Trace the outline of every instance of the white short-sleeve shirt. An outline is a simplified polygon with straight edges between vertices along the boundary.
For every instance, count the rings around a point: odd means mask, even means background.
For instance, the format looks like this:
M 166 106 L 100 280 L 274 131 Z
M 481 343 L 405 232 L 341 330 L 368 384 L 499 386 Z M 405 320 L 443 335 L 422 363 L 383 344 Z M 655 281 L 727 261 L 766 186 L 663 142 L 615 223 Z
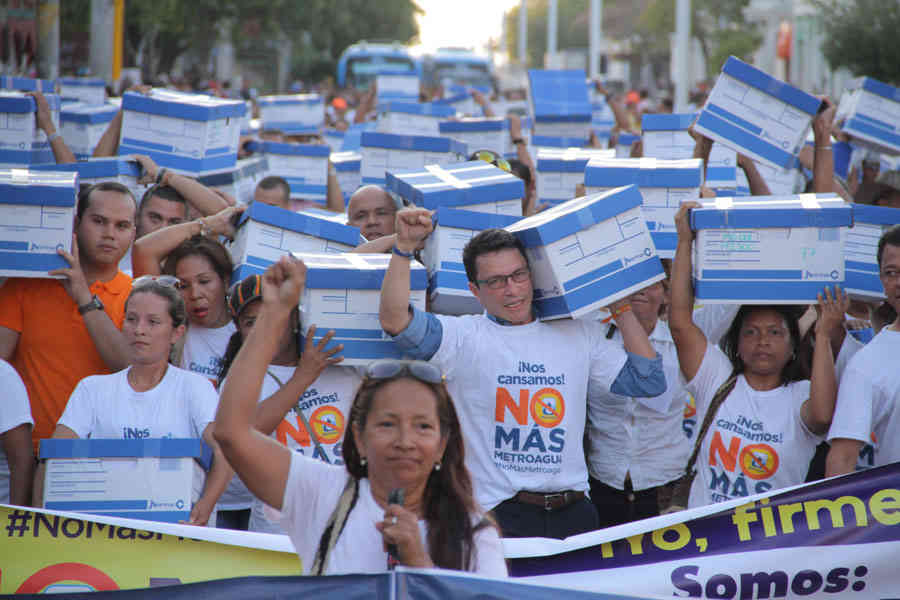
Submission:
M 302 562 L 303 572 L 308 573 L 312 566 L 322 533 L 338 502 L 349 476 L 345 468 L 326 464 L 292 451 L 289 476 L 286 484 L 282 510 L 282 522 Z M 383 538 L 375 527 L 375 523 L 383 520 L 384 511 L 374 499 L 368 479 L 364 478 L 359 481 L 359 496 L 328 559 L 324 574 L 381 572 L 386 570 L 388 557 L 383 545 Z M 501 540 L 496 528 L 488 526 L 478 530 L 474 535 L 475 549 L 472 572 L 491 577 L 506 577 L 507 573 Z M 426 549 L 427 528 L 424 521 L 419 521 L 419 529 Z M 482 520 L 479 515 L 473 515 L 473 522 Z
M 811 383 L 807 380 L 795 382 L 766 391 L 758 391 L 751 388 L 741 374 L 733 390 L 720 406 L 702 443 L 695 467 L 698 472 L 691 489 L 689 507 L 697 507 L 801 483 L 805 480 L 811 458 L 822 438 L 808 430 L 801 418 L 801 407 L 809 397 Z M 708 343 L 699 371 L 687 386 L 696 400 L 698 430 L 716 392 L 732 373 L 732 364 L 718 346 Z

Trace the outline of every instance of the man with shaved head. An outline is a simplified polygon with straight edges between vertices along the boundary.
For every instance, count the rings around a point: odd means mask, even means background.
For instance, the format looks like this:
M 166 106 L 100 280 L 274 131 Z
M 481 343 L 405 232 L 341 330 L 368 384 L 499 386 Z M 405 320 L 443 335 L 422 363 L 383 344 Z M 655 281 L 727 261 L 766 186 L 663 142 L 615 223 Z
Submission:
M 383 189 L 376 185 L 367 185 L 358 189 L 351 197 L 347 208 L 348 214 L 348 224 L 359 228 L 362 235 L 370 242 L 376 239 L 394 234 L 394 223 L 397 207 L 392 197 Z

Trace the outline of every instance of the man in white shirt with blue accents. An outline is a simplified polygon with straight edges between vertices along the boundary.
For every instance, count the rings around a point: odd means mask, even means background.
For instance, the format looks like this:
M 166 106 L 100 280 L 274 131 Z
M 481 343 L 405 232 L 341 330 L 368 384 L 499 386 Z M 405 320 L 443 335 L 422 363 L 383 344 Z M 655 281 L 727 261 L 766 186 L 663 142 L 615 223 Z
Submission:
M 476 498 L 484 509 L 492 509 L 505 537 L 545 537 L 562 538 L 598 528 L 597 512 L 587 498 L 588 478 L 583 449 L 587 391 L 597 385 L 630 396 L 655 396 L 666 391 L 661 360 L 626 301 L 609 307 L 624 338 L 624 348 L 605 339 L 600 324 L 584 319 L 539 322 L 534 312 L 531 273 L 521 242 L 511 233 L 498 229 L 483 230 L 468 243 L 463 254 L 470 289 L 486 310 L 482 315 L 438 316 L 412 309 L 409 304 L 410 261 L 413 252 L 432 230 L 431 211 L 407 208 L 397 213 L 393 254 L 382 287 L 380 309 L 381 325 L 411 357 L 435 361 L 444 373 L 459 416 L 465 438 L 467 465 L 472 476 Z

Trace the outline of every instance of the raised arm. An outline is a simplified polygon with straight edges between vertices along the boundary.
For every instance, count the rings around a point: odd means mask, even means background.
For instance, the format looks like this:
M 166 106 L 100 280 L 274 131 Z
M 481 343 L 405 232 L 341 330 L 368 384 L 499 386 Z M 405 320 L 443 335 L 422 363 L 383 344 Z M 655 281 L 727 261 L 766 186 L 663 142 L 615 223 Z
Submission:
M 118 324 L 114 323 L 105 310 L 91 310 L 80 316 L 98 353 L 110 371 L 115 372 L 125 368 L 128 364 L 129 349 L 125 338 L 120 329 Z M 73 235 L 71 254 L 61 249 L 56 250 L 69 264 L 67 268 L 51 270 L 49 276 L 62 276 L 62 285 L 77 307 L 83 306 L 91 302 L 93 296 L 80 263 L 77 237 Z
M 759 196 L 772 195 L 766 182 L 759 172 L 754 161 L 748 157 L 742 154 L 738 154 L 737 159 L 737 166 L 742 169 L 747 177 L 750 194 L 754 196 Z
M 492 117 L 496 116 L 490 103 L 486 97 L 480 92 L 478 90 L 472 89 L 470 93 L 474 101 L 482 108 L 483 114 L 486 117 Z
M 343 343 L 327 351 L 326 347 L 334 335 L 335 331 L 330 331 L 316 344 L 312 343 L 316 329 L 313 324 L 306 335 L 305 344 L 299 363 L 292 376 L 273 394 L 258 404 L 255 417 L 255 427 L 264 434 L 269 435 L 276 429 L 290 409 L 297 404 L 297 400 L 316 380 L 327 367 L 342 362 L 343 356 L 334 356 L 343 350 Z
M 155 183 L 161 186 L 169 186 L 176 190 L 202 217 L 216 214 L 231 205 L 225 198 L 195 179 L 158 166 L 149 156 L 135 154 L 134 158 L 140 163 L 143 172 L 140 183 L 151 184 Z
M 693 310 L 694 298 L 692 284 L 692 244 L 694 236 L 689 223 L 689 210 L 701 206 L 695 202 L 684 202 L 675 217 L 678 239 L 671 277 L 671 302 L 669 310 L 669 327 L 676 346 L 681 371 L 687 381 L 691 381 L 698 371 L 705 353 L 707 341 L 702 331 L 693 321 Z
M 48 139 L 57 164 L 72 163 L 77 162 L 75 155 L 66 144 L 62 136 L 57 134 L 57 130 L 52 120 L 48 103 L 42 93 L 37 91 L 26 93 L 34 98 L 36 109 L 36 123 L 39 129 L 43 130 Z
M 826 108 L 815 116 L 812 123 L 814 135 L 813 182 L 813 192 L 818 193 L 828 193 L 834 191 L 834 162 L 832 152 L 832 128 L 836 107 L 828 98 L 823 98 Z
M 613 94 L 609 93 L 599 81 L 595 81 L 595 86 L 598 92 L 605 97 L 606 102 L 611 109 L 613 113 L 616 125 L 620 130 L 629 131 L 631 130 L 626 112 L 617 98 Z
M 301 261 L 289 256 L 284 256 L 268 268 L 262 278 L 263 306 L 255 323 L 232 365 L 222 390 L 213 434 L 229 463 L 254 495 L 275 509 L 281 509 L 291 461 L 290 450 L 257 430 L 255 424 L 257 402 L 268 365 L 276 354 L 284 331 L 289 325 L 291 311 L 297 306 L 305 283 L 306 268 Z
M 408 208 L 397 211 L 395 230 L 396 239 L 395 248 L 410 257 L 402 256 L 396 252 L 392 253 L 388 268 L 383 281 L 381 292 L 379 314 L 381 325 L 385 332 L 395 336 L 405 330 L 412 319 L 409 308 L 410 292 L 410 263 L 412 254 L 432 231 L 431 211 L 424 209 Z
M 167 255 L 180 244 L 195 235 L 223 235 L 227 237 L 234 237 L 235 229 L 231 222 L 234 215 L 242 212 L 246 208 L 242 206 L 228 207 L 214 215 L 162 228 L 146 235 L 135 241 L 132 252 L 132 263 L 133 273 L 135 278 L 148 274 L 157 275 L 161 273 L 161 264 Z
M 109 123 L 93 151 L 92 157 L 111 157 L 117 154 L 121 132 L 123 116 L 123 111 L 119 110 L 118 112 Z
M 336 169 L 329 158 L 328 163 L 327 190 L 326 199 L 326 209 L 338 213 L 343 213 L 346 209 L 344 198 L 337 176 Z
M 817 311 L 819 315 L 815 325 L 815 340 L 809 398 L 801 407 L 801 416 L 807 428 L 812 432 L 818 434 L 826 433 L 833 418 L 838 386 L 836 376 L 831 336 L 836 329 L 842 326 L 845 312 L 849 307 L 849 300 L 845 292 L 835 285 L 834 296 L 826 286 L 824 297 L 819 293 Z

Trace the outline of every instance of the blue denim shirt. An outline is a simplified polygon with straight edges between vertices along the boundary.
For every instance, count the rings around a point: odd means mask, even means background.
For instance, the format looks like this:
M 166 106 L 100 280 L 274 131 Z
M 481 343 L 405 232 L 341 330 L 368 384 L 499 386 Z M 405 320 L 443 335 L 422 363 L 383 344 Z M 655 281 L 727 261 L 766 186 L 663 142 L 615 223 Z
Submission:
M 609 390 L 615 394 L 634 397 L 652 397 L 665 392 L 666 385 L 661 356 L 657 351 L 655 358 L 650 359 L 627 351 L 627 360 Z M 437 353 L 444 335 L 440 320 L 433 314 L 411 307 L 413 317 L 406 329 L 392 338 L 412 359 L 429 360 Z M 488 314 L 488 318 L 501 325 L 510 325 L 503 320 Z

